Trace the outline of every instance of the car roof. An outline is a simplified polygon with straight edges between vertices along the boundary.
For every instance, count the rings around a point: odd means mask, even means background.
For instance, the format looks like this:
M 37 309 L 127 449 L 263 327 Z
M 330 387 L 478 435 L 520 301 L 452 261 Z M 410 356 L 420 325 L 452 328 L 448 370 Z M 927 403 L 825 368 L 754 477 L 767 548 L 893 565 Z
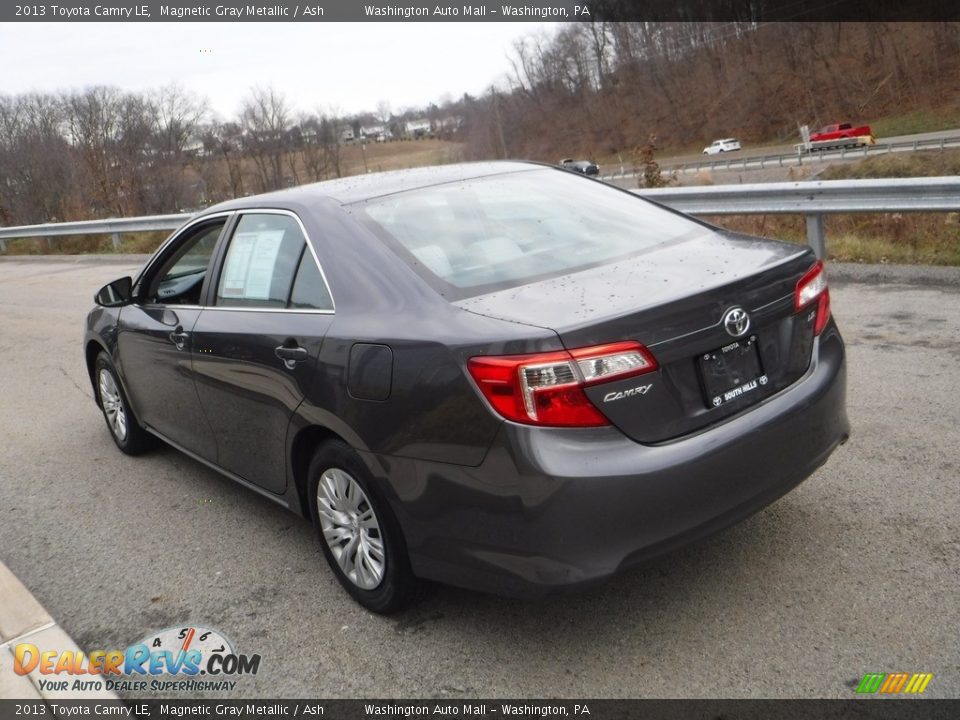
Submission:
M 207 212 L 277 204 L 288 202 L 304 203 L 315 199 L 328 198 L 344 205 L 405 191 L 488 176 L 536 170 L 553 166 L 527 161 L 495 161 L 456 164 L 416 168 L 359 175 L 309 184 L 296 187 L 228 201 L 209 208 Z

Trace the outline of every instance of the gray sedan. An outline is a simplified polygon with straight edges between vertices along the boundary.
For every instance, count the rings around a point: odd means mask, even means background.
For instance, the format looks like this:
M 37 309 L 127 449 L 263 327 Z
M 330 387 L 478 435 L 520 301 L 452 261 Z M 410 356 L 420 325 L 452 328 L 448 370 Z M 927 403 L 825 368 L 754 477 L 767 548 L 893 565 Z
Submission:
M 395 611 L 413 598 L 420 578 L 512 595 L 536 595 L 592 583 L 647 558 L 709 534 L 759 510 L 808 477 L 847 437 L 844 346 L 832 316 L 824 268 L 808 248 L 728 233 L 592 179 L 539 164 L 504 162 L 457 165 L 343 179 L 222 203 L 194 217 L 161 247 L 135 278 L 122 278 L 101 289 L 87 321 L 84 350 L 97 402 L 119 450 L 135 455 L 162 440 L 259 494 L 311 519 L 333 573 L 353 598 L 375 612 Z

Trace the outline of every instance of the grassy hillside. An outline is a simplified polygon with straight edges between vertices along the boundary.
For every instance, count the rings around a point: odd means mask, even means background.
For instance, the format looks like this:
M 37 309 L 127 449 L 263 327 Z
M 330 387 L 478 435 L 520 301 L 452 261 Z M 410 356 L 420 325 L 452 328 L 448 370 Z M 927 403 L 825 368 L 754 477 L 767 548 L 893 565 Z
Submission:
M 698 152 L 714 138 L 734 136 L 751 145 L 797 142 L 799 124 L 813 126 L 842 121 L 871 124 L 879 137 L 960 126 L 960 23 L 774 23 L 761 26 L 699 23 L 614 23 L 603 26 L 584 24 L 566 28 L 551 39 L 533 38 L 517 46 L 512 92 L 467 106 L 474 111 L 469 124 L 468 152 L 480 157 L 502 154 L 548 160 L 570 155 L 627 159 L 653 136 L 661 156 Z

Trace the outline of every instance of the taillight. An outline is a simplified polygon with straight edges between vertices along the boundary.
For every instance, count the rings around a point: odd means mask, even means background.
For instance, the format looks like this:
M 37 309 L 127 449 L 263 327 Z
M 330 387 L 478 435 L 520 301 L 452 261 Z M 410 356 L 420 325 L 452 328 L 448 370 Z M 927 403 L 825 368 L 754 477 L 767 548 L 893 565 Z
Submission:
M 496 411 L 506 419 L 521 423 L 549 426 L 578 427 L 604 426 L 610 422 L 587 398 L 583 388 L 591 385 L 622 379 L 656 370 L 657 362 L 645 347 L 635 342 L 621 342 L 567 351 L 507 356 L 480 356 L 469 359 L 468 370 L 484 396 Z
M 809 306 L 816 302 L 816 317 L 814 327 L 814 335 L 820 335 L 831 315 L 829 291 L 823 262 L 818 260 L 816 264 L 798 281 L 795 294 L 795 308 L 797 312 Z

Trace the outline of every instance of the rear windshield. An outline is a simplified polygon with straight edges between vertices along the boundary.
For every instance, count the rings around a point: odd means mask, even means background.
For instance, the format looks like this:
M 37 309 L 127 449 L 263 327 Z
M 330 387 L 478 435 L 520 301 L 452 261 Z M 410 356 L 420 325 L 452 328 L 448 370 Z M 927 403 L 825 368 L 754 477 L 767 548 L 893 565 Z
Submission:
M 565 274 L 639 254 L 655 246 L 703 234 L 704 226 L 602 183 L 561 171 L 547 169 L 485 177 L 399 193 L 353 205 L 358 217 L 399 256 L 446 297 L 458 299 Z

